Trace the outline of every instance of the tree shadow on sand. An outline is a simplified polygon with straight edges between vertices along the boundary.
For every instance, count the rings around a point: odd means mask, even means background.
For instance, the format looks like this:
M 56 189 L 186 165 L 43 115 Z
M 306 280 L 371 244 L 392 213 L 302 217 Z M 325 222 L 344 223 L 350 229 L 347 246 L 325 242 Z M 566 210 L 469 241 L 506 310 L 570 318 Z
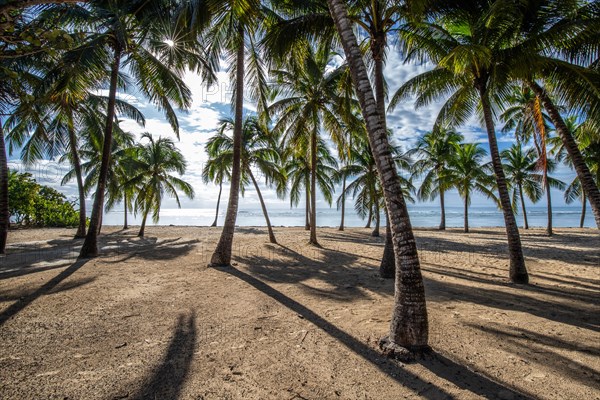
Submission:
M 77 261 L 32 293 L 21 298 L 10 306 L 0 314 L 0 326 L 4 325 L 5 322 L 17 314 L 41 296 L 48 294 L 55 290 L 59 284 L 72 275 L 82 267 L 85 265 L 88 260 L 77 260 Z M 67 289 L 72 289 L 76 287 L 84 285 L 94 280 L 93 278 L 89 279 L 85 279 L 67 286 Z
M 229 267 L 217 269 L 243 281 L 306 319 L 347 348 L 357 354 L 403 386 L 408 388 L 423 398 L 430 399 L 452 399 L 452 395 L 442 388 L 424 380 L 407 369 L 399 367 L 396 363 L 383 357 L 380 353 L 350 335 L 305 306 L 301 304 L 264 282 L 236 268 Z M 505 384 L 497 382 L 482 374 L 475 372 L 443 355 L 435 351 L 424 360 L 418 361 L 421 365 L 442 378 L 451 382 L 460 388 L 490 399 L 509 396 L 514 399 L 528 399 L 533 397 L 520 392 Z
M 142 388 L 136 393 L 127 397 L 135 400 L 156 399 L 178 399 L 188 376 L 195 351 L 197 336 L 195 312 L 192 310 L 189 315 L 183 314 L 179 315 L 175 331 L 167 349 L 162 359 L 155 367 L 150 375 L 141 382 Z

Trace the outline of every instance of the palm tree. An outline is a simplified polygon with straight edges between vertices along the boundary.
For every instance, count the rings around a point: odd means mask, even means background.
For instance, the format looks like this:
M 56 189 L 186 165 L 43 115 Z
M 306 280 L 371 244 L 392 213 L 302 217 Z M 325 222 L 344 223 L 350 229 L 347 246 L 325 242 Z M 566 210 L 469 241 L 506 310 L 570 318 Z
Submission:
M 539 176 L 536 172 L 538 168 L 535 149 L 531 148 L 525 151 L 521 144 L 516 144 L 500 153 L 505 162 L 504 167 L 506 172 L 507 180 L 512 184 L 512 204 L 514 209 L 517 210 L 517 202 L 520 201 L 523 214 L 524 229 L 529 229 L 525 204 L 525 196 L 535 203 L 541 199 L 542 195 L 542 188 L 540 182 Z
M 277 81 L 277 88 L 282 98 L 270 106 L 269 110 L 279 118 L 275 126 L 274 131 L 282 133 L 282 139 L 285 147 L 294 147 L 303 148 L 301 143 L 306 143 L 306 135 L 310 137 L 307 148 L 310 155 L 311 175 L 310 205 L 311 215 L 310 235 L 309 244 L 318 245 L 316 233 L 316 196 L 318 152 L 318 146 L 319 138 L 323 128 L 328 132 L 339 149 L 343 148 L 345 144 L 344 127 L 343 121 L 349 118 L 345 105 L 337 94 L 340 80 L 346 68 L 344 65 L 328 70 L 333 57 L 327 48 L 314 49 L 309 46 L 303 59 L 299 60 L 292 60 L 287 69 L 282 69 L 271 71 Z
M 382 123 L 382 116 L 378 108 L 369 80 L 369 76 L 344 3 L 339 0 L 328 0 L 327 2 L 347 58 L 348 65 L 366 126 L 370 145 L 384 190 L 385 201 L 391 222 L 396 263 L 395 300 L 389 335 L 382 340 L 382 345 L 398 356 L 410 357 L 413 353 L 422 351 L 428 348 L 428 321 L 423 283 L 416 246 L 400 180 L 392 157 L 385 127 Z
M 390 104 L 392 108 L 400 101 L 412 95 L 416 95 L 416 106 L 422 106 L 429 103 L 434 99 L 451 94 L 439 113 L 436 125 L 459 125 L 465 122 L 476 108 L 481 111 L 489 142 L 491 159 L 503 212 L 508 242 L 510 264 L 509 275 L 513 283 L 528 283 L 528 275 L 523 254 L 519 232 L 511 205 L 495 132 L 492 101 L 498 91 L 502 92 L 503 79 L 505 75 L 502 53 L 512 29 L 510 15 L 506 15 L 487 3 L 482 4 L 474 0 L 473 4 L 462 4 L 456 12 L 452 11 L 446 12 L 442 19 L 431 23 L 408 23 L 401 33 L 411 58 L 428 59 L 436 65 L 434 69 L 412 78 L 397 91 Z
M 413 169 L 415 177 L 423 177 L 421 185 L 417 194 L 421 200 L 434 200 L 439 195 L 440 199 L 441 215 L 440 230 L 444 230 L 446 226 L 445 211 L 445 193 L 451 186 L 450 176 L 447 173 L 448 166 L 454 158 L 457 146 L 463 139 L 462 135 L 451 130 L 439 127 L 423 135 L 418 139 L 416 147 L 408 152 L 409 155 L 418 157 L 418 159 L 413 165 Z
M 250 96 L 258 101 L 258 112 L 266 110 L 267 95 L 265 71 L 256 38 L 260 29 L 262 6 L 260 0 L 229 0 L 225 1 L 209 0 L 194 0 L 183 4 L 179 11 L 178 21 L 182 24 L 201 36 L 201 43 L 206 49 L 208 63 L 216 70 L 222 57 L 232 61 L 229 71 L 232 84 L 235 88 L 232 103 L 234 113 L 233 136 L 233 159 L 231 172 L 229 201 L 223 228 L 220 238 L 211 259 L 211 265 L 218 266 L 231 265 L 232 246 L 239 200 L 241 173 L 241 154 L 243 123 L 244 85 L 246 78 L 251 88 Z M 247 64 L 249 68 L 247 75 L 245 68 Z
M 265 203 L 257 181 L 252 169 L 258 170 L 266 179 L 267 185 L 275 185 L 278 197 L 283 197 L 285 193 L 286 178 L 280 165 L 280 157 L 277 150 L 276 139 L 270 131 L 255 117 L 246 117 L 243 125 L 241 151 L 241 184 L 242 196 L 246 185 L 251 181 L 256 191 L 265 219 L 271 244 L 277 242 L 270 221 Z M 222 119 L 218 133 L 209 140 L 206 146 L 210 154 L 214 154 L 213 163 L 223 166 L 225 171 L 230 171 L 233 163 L 233 138 L 224 133 L 234 129 L 234 121 L 230 119 Z
M 130 74 L 141 91 L 162 109 L 174 130 L 178 132 L 177 118 L 171 103 L 181 108 L 188 108 L 191 103 L 191 94 L 182 79 L 186 64 L 178 56 L 183 54 L 175 51 L 177 44 L 170 46 L 164 43 L 165 32 L 161 29 L 164 25 L 156 23 L 156 15 L 166 15 L 167 10 L 160 8 L 161 1 L 157 1 L 127 2 L 121 1 L 92 3 L 90 7 L 81 7 L 79 11 L 94 28 L 95 33 L 89 36 L 82 45 L 72 51 L 68 52 L 67 57 L 75 57 L 81 59 L 82 73 L 103 73 L 105 64 L 110 60 L 111 69 L 101 166 L 99 171 L 97 187 L 88 232 L 80 252 L 80 257 L 94 257 L 98 255 L 97 238 L 103 209 L 104 197 L 109 169 L 113 128 L 116 112 L 116 99 L 118 84 L 122 74 L 121 65 L 126 64 Z
M 172 196 L 176 200 L 177 206 L 181 207 L 177 190 L 181 191 L 191 200 L 194 196 L 194 191 L 191 185 L 173 174 L 184 175 L 187 163 L 172 139 L 159 137 L 156 141 L 150 133 L 143 133 L 141 140 L 148 139 L 146 144 L 141 143 L 136 146 L 135 156 L 131 159 L 133 175 L 127 184 L 138 188 L 135 204 L 137 210 L 142 213 L 142 221 L 138 237 L 144 237 L 147 216 L 151 211 L 154 224 L 158 222 L 161 204 L 165 194 Z
M 283 162 L 286 176 L 289 183 L 290 203 L 291 206 L 298 206 L 304 191 L 305 205 L 305 229 L 310 230 L 312 225 L 311 216 L 311 174 L 312 168 L 309 155 L 306 149 L 308 140 L 304 140 L 299 147 L 289 147 L 283 151 Z M 316 183 L 325 200 L 331 205 L 338 171 L 336 159 L 332 156 L 324 141 L 320 139 L 317 145 L 317 150 Z
M 480 193 L 498 202 L 493 192 L 494 181 L 491 175 L 493 173 L 490 164 L 483 164 L 483 158 L 488 154 L 478 143 L 468 143 L 466 144 L 455 144 L 456 149 L 454 158 L 449 162 L 449 176 L 452 182 L 452 186 L 457 189 L 464 202 L 464 232 L 469 232 L 468 208 L 471 203 L 471 195 L 474 191 Z
M 538 165 L 543 174 L 543 186 L 546 192 L 547 206 L 547 225 L 546 232 L 550 237 L 553 233 L 552 226 L 552 217 L 551 188 L 548 175 L 549 170 L 554 163 L 548 158 L 547 143 L 549 138 L 547 122 L 549 118 L 542 110 L 539 97 L 533 94 L 530 88 L 526 87 L 513 87 L 513 92 L 507 101 L 513 106 L 504 111 L 500 118 L 506 122 L 502 130 L 504 132 L 513 128 L 515 129 L 515 135 L 517 139 L 517 143 L 526 142 L 532 139 L 538 155 Z
M 218 218 L 220 202 L 221 199 L 223 182 L 231 178 L 231 172 L 228 166 L 227 166 L 217 161 L 218 154 L 214 152 L 216 149 L 206 146 L 205 149 L 208 154 L 209 158 L 203 168 L 202 175 L 203 182 L 206 184 L 213 182 L 219 185 L 219 191 L 216 208 L 215 218 L 210 227 L 216 227 Z

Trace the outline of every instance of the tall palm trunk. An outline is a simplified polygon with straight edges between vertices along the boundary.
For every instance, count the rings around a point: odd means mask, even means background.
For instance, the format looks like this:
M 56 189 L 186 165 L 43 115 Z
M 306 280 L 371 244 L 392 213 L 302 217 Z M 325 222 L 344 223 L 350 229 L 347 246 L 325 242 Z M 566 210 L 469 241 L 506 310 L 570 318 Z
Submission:
M 508 242 L 508 246 L 510 263 L 509 272 L 510 280 L 514 283 L 528 283 L 528 275 L 523 255 L 519 232 L 511 204 L 508 190 L 496 139 L 493 119 L 487 89 L 483 83 L 478 83 L 477 88 L 479 91 L 489 143 L 491 157 L 494 171 L 499 192 L 499 196 L 503 212 Z
M 316 234 L 316 185 L 317 163 L 317 126 L 315 126 L 311 134 L 311 198 L 310 196 L 311 202 L 310 206 L 311 210 L 310 238 L 309 243 L 314 245 L 318 245 L 318 242 Z
M 387 123 L 385 103 L 385 97 L 384 64 L 383 59 L 386 43 L 386 36 L 385 32 L 380 32 L 374 36 L 371 45 L 371 49 L 374 61 L 374 68 L 375 98 L 383 129 L 387 132 Z M 385 278 L 393 278 L 395 267 L 395 262 L 393 248 L 393 242 L 391 238 L 391 232 L 388 214 L 386 208 L 386 238 L 383 255 L 380 266 L 380 275 Z
M 440 200 L 441 214 L 441 219 L 439 227 L 439 230 L 445 230 L 446 226 L 445 204 L 445 200 L 444 191 L 440 186 L 439 191 Z
M 529 229 L 528 221 L 525 203 L 525 200 L 523 192 L 522 184 L 520 182 L 518 185 L 519 193 L 523 215 L 524 223 L 524 229 Z
M 215 219 L 211 225 L 211 227 L 216 227 L 217 225 L 218 216 L 220 203 L 222 191 L 222 180 L 220 180 L 219 185 L 219 190 L 218 199 L 216 207 Z
M 244 29 L 239 26 L 238 31 L 240 44 L 237 52 L 236 67 L 236 82 L 235 115 L 233 135 L 233 162 L 228 206 L 223 228 L 218 244 L 211 258 L 211 265 L 218 266 L 227 266 L 231 264 L 232 249 L 233 239 L 238 208 L 241 171 L 241 149 L 243 122 L 244 82 L 244 64 L 245 60 Z
M 256 180 L 250 169 L 247 169 L 249 175 L 253 183 L 257 193 L 261 206 L 265 219 L 267 225 L 269 238 L 270 242 L 275 244 L 277 243 L 270 221 L 264 200 L 263 199 L 262 195 Z
M 85 195 L 83 184 L 81 165 L 77 147 L 77 139 L 74 128 L 74 124 L 72 114 L 69 112 L 68 131 L 70 148 L 73 167 L 75 171 L 79 198 L 79 223 L 75 238 L 82 238 L 86 236 L 86 218 Z
M 469 197 L 468 192 L 465 196 L 464 203 L 464 232 L 467 233 L 469 232 L 469 226 L 468 211 Z
M 328 5 L 346 54 L 354 85 L 366 125 L 370 145 L 382 184 L 386 203 L 390 216 L 396 263 L 395 301 L 389 336 L 382 340 L 382 345 L 400 356 L 410 357 L 413 352 L 419 352 L 428 349 L 428 321 L 424 289 L 416 245 L 401 185 L 391 153 L 386 130 L 383 125 L 371 87 L 367 70 L 347 13 L 345 3 L 340 0 L 328 0 Z
M 310 216 L 310 208 L 311 210 L 310 203 L 310 175 L 309 173 L 306 177 L 305 182 L 305 230 L 310 230 L 311 223 Z
M 365 227 L 366 228 L 371 228 L 371 225 L 373 217 L 373 211 L 371 206 L 369 209 L 368 219 L 367 217 L 367 223 Z
M 584 192 L 582 192 L 582 209 L 580 221 L 580 228 L 583 228 L 586 215 L 586 204 L 587 200 L 586 196 Z
M 123 194 L 124 210 L 124 219 L 123 230 L 128 229 L 128 206 L 127 202 L 128 202 L 127 194 L 125 193 Z
M 543 181 L 546 193 L 547 203 L 547 223 L 546 234 L 549 236 L 553 236 L 552 210 L 551 193 L 550 188 L 547 168 L 544 168 Z
M 343 181 L 343 185 L 341 197 L 341 220 L 340 225 L 338 229 L 340 231 L 344 231 L 345 213 L 345 202 L 346 182 L 346 177 L 344 174 Z
M 371 234 L 371 236 L 375 237 L 379 237 L 380 235 L 380 213 L 379 206 L 377 203 L 375 206 L 375 225 L 374 229 Z
M 5 254 L 9 225 L 9 220 L 10 216 L 9 209 L 8 182 L 8 163 L 7 159 L 5 141 L 2 122 L 0 118 L 0 254 Z
M 393 279 L 395 275 L 395 262 L 394 251 L 391 226 L 389 216 L 390 215 L 385 208 L 386 228 L 386 233 L 385 244 L 381 263 L 379 269 L 380 276 L 385 279 Z
M 600 229 L 600 191 L 589 169 L 582 156 L 578 146 L 556 107 L 543 88 L 533 81 L 527 81 L 528 85 L 541 100 L 548 114 L 572 161 L 574 168 L 581 183 L 581 187 L 589 201 L 594 215 L 597 228 Z
M 104 205 L 104 197 L 111 153 L 113 129 L 113 125 L 115 117 L 115 108 L 117 87 L 121 58 L 121 49 L 117 46 L 114 51 L 114 58 L 111 73 L 108 104 L 107 109 L 107 116 L 105 128 L 101 163 L 97 186 L 88 231 L 80 252 L 80 257 L 85 258 L 98 256 L 98 245 L 97 240 L 101 223 L 101 218 Z

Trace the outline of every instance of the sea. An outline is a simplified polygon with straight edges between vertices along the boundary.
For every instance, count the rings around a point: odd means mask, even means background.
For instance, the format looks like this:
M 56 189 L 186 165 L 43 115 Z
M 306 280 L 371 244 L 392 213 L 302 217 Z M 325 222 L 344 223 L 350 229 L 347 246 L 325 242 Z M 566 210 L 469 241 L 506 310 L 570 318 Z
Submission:
M 213 223 L 215 215 L 215 208 L 163 208 L 160 212 L 160 219 L 156 225 L 167 226 L 171 225 L 182 226 L 207 226 Z M 493 207 L 474 207 L 469 208 L 469 226 L 473 228 L 480 227 L 504 227 L 504 219 L 501 211 Z M 408 205 L 411 222 L 414 227 L 439 227 L 441 213 L 439 207 L 418 205 Z M 304 208 L 281 209 L 277 208 L 268 211 L 270 220 L 272 225 L 285 227 L 304 226 L 305 222 Z M 554 207 L 553 212 L 553 227 L 579 227 L 581 212 L 580 208 L 572 207 Z M 241 226 L 266 226 L 265 220 L 261 208 L 239 208 L 236 225 Z M 341 212 L 333 208 L 317 209 L 317 227 L 336 227 L 340 226 Z M 546 211 L 545 207 L 532 207 L 527 210 L 528 221 L 530 227 L 545 227 L 547 223 Z M 446 210 L 446 227 L 463 227 L 463 207 L 448 206 Z M 366 220 L 361 219 L 351 207 L 346 207 L 345 226 L 350 227 L 362 227 L 366 226 Z M 124 216 L 122 210 L 117 209 L 107 212 L 103 218 L 103 223 L 107 225 L 122 225 Z M 595 227 L 591 210 L 588 206 L 584 227 Z M 132 225 L 138 225 L 142 222 L 140 216 L 128 215 L 128 222 Z M 222 226 L 226 210 L 223 206 L 219 213 L 218 225 Z M 523 225 L 522 214 L 515 217 L 519 226 Z M 381 225 L 385 224 L 384 215 L 381 216 Z M 154 225 L 149 216 L 148 225 Z

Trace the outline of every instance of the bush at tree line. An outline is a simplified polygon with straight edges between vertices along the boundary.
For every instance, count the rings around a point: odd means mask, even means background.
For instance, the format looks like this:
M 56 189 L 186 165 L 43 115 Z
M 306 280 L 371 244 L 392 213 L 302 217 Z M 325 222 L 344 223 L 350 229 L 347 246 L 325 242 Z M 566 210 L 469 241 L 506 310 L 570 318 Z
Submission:
M 68 201 L 63 194 L 50 187 L 38 184 L 30 173 L 19 173 L 15 171 L 9 171 L 9 210 L 12 222 L 18 225 L 25 226 L 56 227 L 77 227 L 79 220 L 79 215 L 72 202 Z

